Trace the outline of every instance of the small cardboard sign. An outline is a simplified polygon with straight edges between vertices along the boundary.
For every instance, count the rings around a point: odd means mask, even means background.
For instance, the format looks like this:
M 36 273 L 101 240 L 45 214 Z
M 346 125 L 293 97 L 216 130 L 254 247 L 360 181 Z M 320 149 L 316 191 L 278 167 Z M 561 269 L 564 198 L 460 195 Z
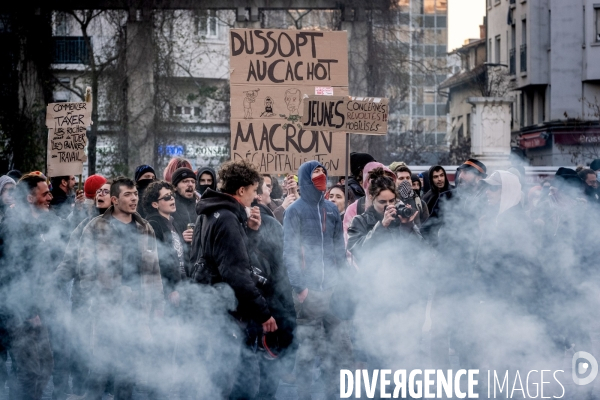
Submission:
M 86 130 L 91 124 L 91 120 L 92 102 L 74 102 L 72 103 L 52 103 L 48 105 L 46 116 L 46 125 L 48 129 L 47 168 L 47 176 L 51 177 L 69 175 L 78 175 L 83 173 L 83 164 L 87 159 L 85 152 L 85 148 L 87 144 Z
M 387 134 L 387 125 L 389 113 L 389 103 L 387 98 L 351 97 L 345 96 L 313 96 L 306 96 L 303 100 L 302 127 L 307 130 L 317 129 L 326 131 L 381 135 Z

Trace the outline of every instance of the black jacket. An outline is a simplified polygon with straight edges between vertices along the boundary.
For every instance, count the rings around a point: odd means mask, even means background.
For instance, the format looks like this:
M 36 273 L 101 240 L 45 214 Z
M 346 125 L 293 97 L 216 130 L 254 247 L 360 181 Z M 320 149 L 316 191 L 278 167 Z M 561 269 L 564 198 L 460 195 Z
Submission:
M 352 203 L 360 198 L 365 196 L 365 193 L 363 188 L 359 182 L 353 177 L 350 177 L 347 182 L 348 188 L 348 204 Z
M 273 216 L 271 211 L 267 206 L 256 204 L 260 209 L 261 215 L 261 225 L 259 229 L 259 241 L 256 247 L 253 247 L 251 256 L 253 260 L 253 265 L 262 270 L 268 282 L 261 290 L 277 323 L 279 332 L 279 342 L 282 347 L 287 347 L 292 343 L 293 333 L 296 326 L 296 315 L 292 295 L 292 289 L 283 260 L 283 227 Z
M 387 228 L 382 225 L 383 216 L 376 212 L 372 205 L 362 215 L 358 215 L 353 219 L 348 231 L 348 241 L 347 248 L 352 254 L 359 267 L 363 267 L 367 259 L 376 253 L 376 249 L 389 246 L 392 242 L 396 242 L 407 238 L 412 235 L 421 240 L 421 236 L 418 229 L 414 223 L 402 224 L 398 221 L 394 221 Z
M 265 299 L 251 276 L 251 257 L 249 249 L 255 247 L 259 239 L 259 233 L 247 227 L 247 215 L 243 206 L 232 196 L 208 189 L 196 206 L 197 214 L 201 217 L 206 216 L 202 223 L 202 228 L 199 223 L 195 231 L 203 233 L 194 235 L 192 258 L 195 258 L 200 238 L 204 257 L 209 266 L 218 270 L 222 280 L 232 288 L 238 301 L 238 306 L 234 315 L 238 318 L 245 320 L 253 320 L 258 323 L 265 323 L 271 316 L 271 312 Z
M 176 212 L 172 214 L 174 221 L 174 226 L 178 232 L 184 232 L 187 228 L 188 223 L 195 223 L 197 218 L 196 209 L 196 199 L 195 195 L 192 199 L 187 199 L 175 192 Z
M 54 212 L 58 216 L 64 220 L 71 212 L 73 207 L 72 206 L 74 203 L 74 197 L 68 195 L 59 187 L 54 187 L 51 192 L 53 198 L 50 204 L 50 210 Z
M 159 264 L 164 290 L 166 296 L 176 290 L 177 284 L 181 282 L 182 278 L 180 267 L 180 260 L 173 244 L 173 236 L 167 219 L 159 214 L 156 210 L 148 214 L 146 219 L 153 228 L 157 242 L 157 247 Z M 184 242 L 180 231 L 174 227 L 182 246 Z

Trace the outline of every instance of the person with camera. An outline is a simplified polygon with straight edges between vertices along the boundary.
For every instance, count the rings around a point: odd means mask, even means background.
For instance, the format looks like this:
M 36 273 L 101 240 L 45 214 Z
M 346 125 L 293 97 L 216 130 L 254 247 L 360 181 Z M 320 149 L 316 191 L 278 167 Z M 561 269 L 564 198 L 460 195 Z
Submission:
M 352 253 L 360 268 L 365 251 L 371 252 L 373 248 L 385 243 L 385 239 L 394 239 L 413 235 L 420 238 L 421 236 L 414 222 L 419 212 L 401 202 L 398 202 L 395 182 L 393 178 L 387 176 L 382 168 L 376 168 L 370 172 L 368 177 L 370 184 L 368 191 L 368 195 L 372 204 L 362 215 L 358 215 L 353 219 L 348 231 L 348 250 Z
M 211 285 L 226 284 L 232 289 L 237 301 L 237 307 L 231 314 L 242 332 L 236 332 L 232 335 L 237 340 L 218 350 L 223 350 L 222 357 L 213 371 L 213 382 L 222 397 L 239 398 L 253 398 L 258 388 L 258 363 L 250 348 L 251 330 L 258 329 L 265 333 L 277 331 L 278 327 L 262 291 L 262 286 L 267 282 L 261 270 L 252 264 L 251 252 L 260 242 L 259 231 L 262 221 L 259 207 L 252 207 L 262 176 L 251 163 L 245 160 L 225 163 L 218 173 L 221 183 L 220 192 L 207 189 L 196 206 L 197 220 L 192 243 L 192 280 L 198 283 Z M 241 351 L 228 351 L 237 346 Z M 242 346 L 242 338 L 249 346 Z

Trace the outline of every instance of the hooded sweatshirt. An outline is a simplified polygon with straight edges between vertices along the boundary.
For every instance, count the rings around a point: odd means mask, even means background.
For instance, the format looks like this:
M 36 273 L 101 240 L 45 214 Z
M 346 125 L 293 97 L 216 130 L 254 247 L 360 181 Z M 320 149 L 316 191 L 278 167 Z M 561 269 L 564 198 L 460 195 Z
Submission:
M 439 206 L 438 201 L 441 193 L 446 192 L 450 190 L 450 185 L 446 171 L 443 167 L 439 166 L 432 166 L 428 172 L 428 176 L 429 180 L 430 190 L 424 195 L 423 200 L 427 205 L 429 211 L 431 216 L 436 213 Z M 444 172 L 445 178 L 445 182 L 443 188 L 440 189 L 435 186 L 433 182 L 433 169 L 440 169 Z
M 210 167 L 202 167 L 197 170 L 196 175 L 197 178 L 196 189 L 200 195 L 204 194 L 200 192 L 200 179 L 201 175 L 207 173 L 211 175 L 212 177 L 212 184 L 207 188 L 209 188 L 214 191 L 216 191 L 217 187 L 217 182 L 216 173 L 214 169 Z
M 284 216 L 284 262 L 288 270 L 291 285 L 295 292 L 299 293 L 305 289 L 321 291 L 333 288 L 338 283 L 338 269 L 345 267 L 345 254 L 342 223 L 337 208 L 333 203 L 324 199 L 324 192 L 317 190 L 311 179 L 314 170 L 318 167 L 326 168 L 316 161 L 309 161 L 300 166 L 298 174 L 301 197 L 289 206 Z

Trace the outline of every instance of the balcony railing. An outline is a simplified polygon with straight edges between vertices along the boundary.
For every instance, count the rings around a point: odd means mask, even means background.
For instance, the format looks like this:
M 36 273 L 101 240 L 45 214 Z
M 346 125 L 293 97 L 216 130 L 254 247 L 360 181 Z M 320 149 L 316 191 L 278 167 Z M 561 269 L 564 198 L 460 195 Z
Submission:
M 509 71 L 510 75 L 515 75 L 516 73 L 516 50 L 517 49 L 513 48 L 509 50 Z
M 84 37 L 68 36 L 57 36 L 53 38 L 53 46 L 54 50 L 53 57 L 53 63 L 60 64 L 89 64 L 89 51 L 86 43 Z
M 520 46 L 520 71 L 522 72 L 526 72 L 527 70 L 527 46 L 528 45 L 524 44 Z

